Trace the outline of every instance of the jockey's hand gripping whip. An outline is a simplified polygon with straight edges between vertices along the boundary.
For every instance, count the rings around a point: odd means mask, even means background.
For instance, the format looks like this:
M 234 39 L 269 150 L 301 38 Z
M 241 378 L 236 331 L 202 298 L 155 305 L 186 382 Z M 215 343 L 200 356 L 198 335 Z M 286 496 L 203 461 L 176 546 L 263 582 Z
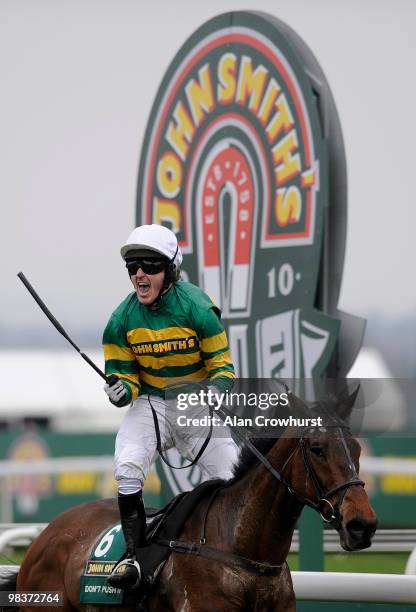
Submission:
M 62 326 L 52 314 L 45 304 L 22 272 L 19 272 L 17 275 L 49 320 L 57 330 L 75 349 L 88 364 L 112 387 L 119 380 L 117 376 L 113 374 L 108 376 L 84 353 L 80 349 L 69 336 Z

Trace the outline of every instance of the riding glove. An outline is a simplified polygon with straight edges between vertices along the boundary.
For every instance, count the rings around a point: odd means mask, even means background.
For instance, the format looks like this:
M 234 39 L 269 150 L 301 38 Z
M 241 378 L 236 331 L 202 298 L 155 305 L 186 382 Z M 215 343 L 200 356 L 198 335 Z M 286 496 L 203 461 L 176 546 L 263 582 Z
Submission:
M 127 392 L 126 388 L 121 380 L 118 380 L 115 384 L 111 386 L 107 384 L 103 387 L 108 396 L 111 402 L 119 407 L 120 407 L 126 404 L 120 402 L 127 396 Z

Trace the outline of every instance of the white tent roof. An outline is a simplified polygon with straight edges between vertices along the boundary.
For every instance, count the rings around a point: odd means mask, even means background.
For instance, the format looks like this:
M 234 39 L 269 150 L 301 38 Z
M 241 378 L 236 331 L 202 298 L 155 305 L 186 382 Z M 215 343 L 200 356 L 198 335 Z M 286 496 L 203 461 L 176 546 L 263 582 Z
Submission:
M 376 349 L 365 348 L 360 351 L 348 375 L 349 378 L 392 378 L 392 374 L 388 368 L 381 354 Z
M 407 414 L 406 401 L 400 388 L 380 353 L 374 349 L 370 349 L 366 348 L 361 350 L 355 362 L 348 375 L 349 378 L 366 379 L 380 379 L 379 397 L 371 402 L 371 404 L 366 402 L 364 397 L 365 411 L 365 415 L 363 423 L 365 429 L 387 432 L 388 431 L 396 431 L 405 427 Z M 363 391 L 365 394 L 365 384 Z
M 104 382 L 78 354 L 69 350 L 54 351 L 46 350 L 8 350 L 0 351 L 0 370 L 2 374 L 0 384 L 0 420 L 11 420 L 27 417 L 50 417 L 58 429 L 79 429 L 90 428 L 98 430 L 116 430 L 124 411 L 110 404 L 103 389 Z M 89 351 L 88 355 L 102 370 L 104 366 L 102 351 Z

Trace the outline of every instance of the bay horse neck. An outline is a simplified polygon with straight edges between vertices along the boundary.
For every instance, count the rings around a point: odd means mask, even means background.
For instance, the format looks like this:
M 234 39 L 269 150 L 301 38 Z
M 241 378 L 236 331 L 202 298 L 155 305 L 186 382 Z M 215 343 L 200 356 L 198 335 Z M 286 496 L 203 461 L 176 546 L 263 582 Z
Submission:
M 274 476 L 259 462 L 233 486 L 236 499 L 239 500 L 235 514 L 234 545 L 239 554 L 261 562 L 273 564 L 279 564 L 284 562 L 289 551 L 294 530 L 303 506 L 288 490 L 286 485 L 281 482 Z M 285 463 L 292 453 L 296 453 L 298 438 L 289 436 L 278 439 L 267 453 L 267 458 L 275 469 L 280 472 Z

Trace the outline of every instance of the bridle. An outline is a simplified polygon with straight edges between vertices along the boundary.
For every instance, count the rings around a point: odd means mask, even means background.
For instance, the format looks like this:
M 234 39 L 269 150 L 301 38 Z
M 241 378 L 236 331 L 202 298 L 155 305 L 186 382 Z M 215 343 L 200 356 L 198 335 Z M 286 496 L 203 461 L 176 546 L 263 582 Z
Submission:
M 314 428 L 303 428 L 300 432 L 298 442 L 284 463 L 280 471 L 273 467 L 269 460 L 257 449 L 250 439 L 239 432 L 237 428 L 232 428 L 235 434 L 253 453 L 270 473 L 286 487 L 287 491 L 301 503 L 310 507 L 317 511 L 325 522 L 332 525 L 335 529 L 339 529 L 341 522 L 340 506 L 348 489 L 353 486 L 364 486 L 364 482 L 359 478 L 346 442 L 342 426 L 337 426 L 342 446 L 345 453 L 352 476 L 349 480 L 328 490 L 324 489 L 310 460 L 306 434 L 312 432 Z M 181 540 L 159 540 L 159 544 L 169 547 L 174 552 L 191 555 L 200 556 L 230 566 L 235 570 L 242 569 L 258 575 L 269 576 L 278 575 L 283 565 L 271 565 L 254 561 L 232 553 L 222 551 L 207 545 L 206 540 L 206 527 L 208 515 L 211 507 L 217 496 L 225 487 L 215 488 L 205 509 L 199 543 Z M 300 494 L 284 476 L 283 473 L 290 463 L 298 450 L 300 450 L 301 457 L 307 474 L 316 492 L 316 501 Z M 335 504 L 330 503 L 329 498 L 338 493 L 342 493 Z M 325 508 L 329 510 L 330 516 L 326 516 Z
M 341 520 L 340 506 L 348 489 L 353 486 L 365 486 L 365 483 L 359 477 L 346 442 L 343 430 L 341 426 L 337 426 L 336 429 L 339 433 L 339 438 L 346 457 L 352 476 L 349 480 L 328 490 L 324 490 L 315 470 L 311 464 L 307 441 L 306 434 L 312 432 L 314 428 L 305 428 L 301 430 L 298 443 L 289 455 L 282 467 L 280 471 L 274 468 L 265 456 L 260 453 L 250 441 L 249 445 L 251 450 L 256 449 L 255 454 L 268 471 L 284 485 L 289 493 L 293 495 L 299 502 L 312 508 L 320 514 L 324 522 L 332 525 L 335 529 L 339 528 Z M 313 486 L 316 493 L 316 500 L 311 499 L 299 493 L 287 479 L 283 475 L 284 472 L 299 449 L 301 456 L 307 475 Z M 328 500 L 338 493 L 342 493 L 334 504 Z

